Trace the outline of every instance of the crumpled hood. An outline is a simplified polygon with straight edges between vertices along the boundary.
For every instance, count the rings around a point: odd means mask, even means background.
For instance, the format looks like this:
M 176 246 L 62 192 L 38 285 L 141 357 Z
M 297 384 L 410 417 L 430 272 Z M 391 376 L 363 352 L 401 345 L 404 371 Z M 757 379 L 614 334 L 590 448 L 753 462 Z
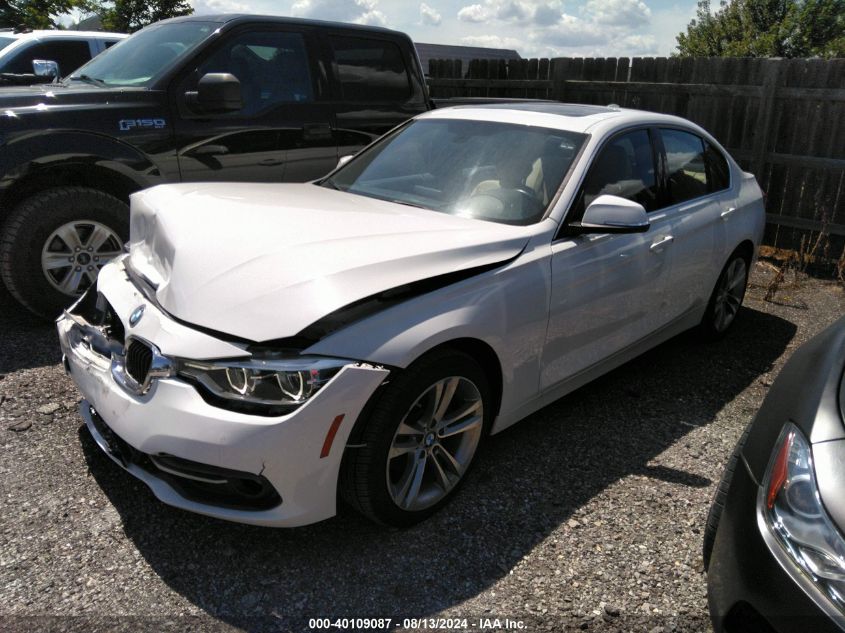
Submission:
M 158 186 L 133 195 L 131 206 L 130 266 L 157 286 L 156 297 L 162 308 L 183 321 L 254 341 L 263 341 L 294 336 L 321 318 L 360 299 L 413 282 L 480 266 L 488 266 L 516 257 L 528 241 L 527 229 L 448 215 L 305 184 L 214 183 Z

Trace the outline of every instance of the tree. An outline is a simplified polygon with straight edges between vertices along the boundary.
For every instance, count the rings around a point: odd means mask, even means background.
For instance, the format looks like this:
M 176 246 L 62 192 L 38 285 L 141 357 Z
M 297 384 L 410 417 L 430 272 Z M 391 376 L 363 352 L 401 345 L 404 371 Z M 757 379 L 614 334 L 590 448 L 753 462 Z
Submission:
M 84 6 L 87 10 L 100 16 L 105 30 L 114 32 L 131 33 L 159 20 L 193 14 L 193 8 L 187 0 L 114 0 L 107 5 L 100 2 L 88 0 Z
M 56 22 L 55 18 L 61 15 L 66 14 L 81 4 L 81 0 L 0 0 L 0 28 L 10 28 L 46 29 L 59 28 L 60 25 Z
M 723 0 L 718 11 L 712 12 L 709 0 L 699 0 L 696 16 L 689 24 L 686 32 L 677 36 L 678 56 L 810 57 L 845 57 L 845 0 Z

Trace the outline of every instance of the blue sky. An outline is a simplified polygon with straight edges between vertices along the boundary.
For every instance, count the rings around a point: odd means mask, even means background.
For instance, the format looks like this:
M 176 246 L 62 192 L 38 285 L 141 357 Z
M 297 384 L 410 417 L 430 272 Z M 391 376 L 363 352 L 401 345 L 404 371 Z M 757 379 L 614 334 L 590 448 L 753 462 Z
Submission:
M 581 57 L 640 56 L 666 56 L 674 50 L 676 33 L 683 31 L 695 12 L 695 0 L 428 0 L 415 2 L 398 0 L 191 0 L 197 13 L 243 12 L 285 15 L 387 26 L 407 33 L 416 41 L 447 44 L 462 44 L 516 49 L 524 57 L 577 56 Z

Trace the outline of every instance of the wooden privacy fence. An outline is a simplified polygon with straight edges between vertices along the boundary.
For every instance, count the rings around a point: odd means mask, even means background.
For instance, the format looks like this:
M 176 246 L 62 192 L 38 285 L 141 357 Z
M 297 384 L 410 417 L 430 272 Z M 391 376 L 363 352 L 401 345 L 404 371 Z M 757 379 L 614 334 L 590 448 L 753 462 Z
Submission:
M 830 60 L 800 59 L 710 58 L 558 58 L 503 61 L 473 60 L 464 74 L 460 60 L 431 60 L 428 80 L 432 96 L 543 98 L 568 102 L 605 105 L 611 104 L 678 115 L 694 121 L 712 133 L 738 161 L 742 167 L 754 173 L 767 195 L 767 244 L 794 248 L 808 231 L 824 231 L 843 243 L 845 235 L 845 59 Z

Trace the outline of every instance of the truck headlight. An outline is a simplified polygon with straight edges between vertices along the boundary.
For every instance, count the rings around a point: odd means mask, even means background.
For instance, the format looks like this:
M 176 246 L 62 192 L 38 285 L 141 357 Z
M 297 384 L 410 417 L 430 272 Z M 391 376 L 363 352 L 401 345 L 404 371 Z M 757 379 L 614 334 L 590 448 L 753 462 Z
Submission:
M 790 423 L 785 426 L 780 436 L 767 471 L 759 503 L 766 522 L 779 543 L 799 569 L 841 610 L 845 612 L 845 540 L 823 507 L 816 481 L 810 445 L 796 426 Z
M 243 360 L 199 361 L 180 359 L 176 364 L 176 374 L 192 383 L 212 396 L 212 403 L 227 408 L 274 415 L 284 414 L 301 405 L 315 394 L 345 366 L 356 362 L 351 360 L 317 357 L 274 358 L 257 356 Z

